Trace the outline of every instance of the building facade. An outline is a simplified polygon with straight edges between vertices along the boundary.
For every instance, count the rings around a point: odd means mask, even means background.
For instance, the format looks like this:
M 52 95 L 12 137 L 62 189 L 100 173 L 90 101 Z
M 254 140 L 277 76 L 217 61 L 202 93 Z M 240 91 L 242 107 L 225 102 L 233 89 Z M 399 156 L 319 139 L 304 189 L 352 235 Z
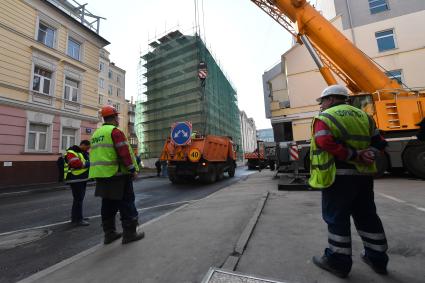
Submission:
M 267 129 L 263 129 L 257 130 L 257 138 L 259 141 L 268 142 L 275 142 L 275 140 L 273 130 L 274 129 L 271 128 Z
M 407 88 L 425 88 L 425 65 L 421 63 L 425 61 L 425 33 L 419 27 L 425 26 L 425 1 L 417 0 L 370 0 L 366 1 L 344 0 L 336 0 L 330 1 L 318 0 L 318 7 L 324 16 L 361 50 L 381 66 L 388 76 L 400 80 Z M 274 129 L 278 129 L 276 139 L 301 141 L 310 139 L 311 121 L 320 109 L 315 100 L 326 86 L 325 82 L 304 46 L 296 44 L 292 48 L 282 55 L 282 63 L 285 67 L 282 72 L 286 86 L 287 98 L 273 96 L 270 103 L 271 121 Z M 281 106 L 290 104 L 289 108 Z M 294 133 L 291 137 L 287 132 Z
M 99 53 L 99 71 L 99 79 L 98 83 L 99 95 L 98 102 L 99 100 L 99 106 L 106 105 L 112 105 L 120 112 L 119 116 L 120 122 L 120 127 L 127 136 L 128 134 L 128 105 L 125 98 L 125 77 L 126 71 L 120 68 L 110 61 L 110 53 L 105 49 L 101 49 Z
M 253 118 L 249 118 L 245 112 L 246 111 L 240 111 L 241 136 L 241 140 L 242 150 L 243 153 L 247 153 L 252 152 L 256 149 L 257 145 L 257 134 L 255 122 Z
M 136 156 L 138 156 L 138 140 L 136 132 L 135 123 L 136 105 L 133 101 L 133 96 L 129 102 L 127 99 L 128 119 L 127 130 L 128 134 L 127 135 L 130 145 L 132 148 Z
M 241 143 L 239 112 L 237 104 L 237 93 L 199 36 L 184 35 L 178 30 L 165 35 L 150 43 L 150 50 L 141 57 L 140 68 L 144 81 L 139 89 L 139 97 L 137 102 L 136 119 L 136 124 L 139 140 L 139 149 L 143 159 L 155 159 L 159 157 L 165 142 L 169 136 L 171 125 L 176 122 L 185 121 L 191 121 L 194 130 L 203 135 L 207 134 L 231 136 L 237 145 Z M 208 75 L 203 85 L 198 76 L 198 66 L 201 61 L 206 63 L 208 70 Z
M 98 122 L 98 95 L 97 86 L 99 69 L 99 50 L 110 43 L 98 34 L 98 27 L 92 25 L 88 18 L 82 19 L 77 8 L 66 1 L 55 1 L 27 0 L 23 1 L 3 0 L 0 13 L 0 187 L 5 186 L 52 182 L 57 181 L 57 173 L 56 160 L 67 148 L 83 139 L 89 139 Z

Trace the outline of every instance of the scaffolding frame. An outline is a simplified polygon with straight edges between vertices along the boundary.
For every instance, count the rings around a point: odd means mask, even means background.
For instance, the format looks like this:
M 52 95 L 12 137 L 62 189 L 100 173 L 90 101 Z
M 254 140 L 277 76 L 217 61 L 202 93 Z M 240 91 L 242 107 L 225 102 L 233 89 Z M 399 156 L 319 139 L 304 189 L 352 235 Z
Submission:
M 221 68 L 198 34 L 190 35 L 184 35 L 178 30 L 174 30 L 149 43 L 150 49 L 140 57 L 138 69 L 138 96 L 136 110 L 136 127 L 139 140 L 139 151 L 143 159 L 155 158 L 159 157 L 164 144 L 170 133 L 170 127 L 174 122 L 185 121 L 191 121 L 194 130 L 204 134 L 231 136 L 236 144 L 241 145 L 239 110 L 237 104 L 237 93 Z M 208 67 L 208 76 L 203 87 L 198 77 L 198 66 L 200 61 L 206 62 Z

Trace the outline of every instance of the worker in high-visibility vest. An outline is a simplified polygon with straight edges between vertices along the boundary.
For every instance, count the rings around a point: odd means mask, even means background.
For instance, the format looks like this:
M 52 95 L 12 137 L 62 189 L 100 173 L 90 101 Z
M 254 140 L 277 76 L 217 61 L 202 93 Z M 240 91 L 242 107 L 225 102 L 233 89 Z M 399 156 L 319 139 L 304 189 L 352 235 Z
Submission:
M 363 241 L 364 250 L 360 258 L 378 273 L 386 275 L 388 262 L 387 247 L 387 241 L 381 221 L 376 211 L 373 188 L 373 175 L 376 171 L 376 156 L 382 153 L 387 144 L 380 134 L 372 118 L 361 110 L 346 104 L 348 92 L 345 87 L 338 85 L 332 85 L 325 89 L 318 101 L 321 105 L 321 113 L 314 118 L 310 152 L 310 176 L 309 183 L 311 187 L 322 190 L 322 216 L 328 227 L 328 241 L 329 245 L 325 250 L 323 256 L 314 256 L 313 261 L 316 265 L 340 277 L 347 277 L 352 267 L 352 258 L 350 222 L 350 216 L 352 216 L 358 232 Z
M 92 148 L 90 153 L 91 165 L 89 177 L 96 180 L 96 186 L 95 195 L 102 198 L 102 206 L 101 210 L 102 224 L 104 232 L 104 244 L 108 244 L 118 239 L 122 236 L 122 243 L 125 244 L 142 239 L 145 233 L 137 231 L 138 223 L 138 212 L 135 206 L 135 197 L 133 187 L 133 181 L 137 176 L 139 169 L 134 153 L 124 133 L 118 128 L 119 122 L 118 112 L 113 106 L 103 106 L 100 112 L 104 122 L 103 126 L 96 130 L 91 138 Z M 123 229 L 123 234 L 116 232 L 115 219 L 119 210 Z
M 90 148 L 90 143 L 87 139 L 80 142 L 80 146 L 74 145 L 67 149 L 64 159 L 64 182 L 70 185 L 73 197 L 73 202 L 71 214 L 71 223 L 72 223 L 78 226 L 87 226 L 90 224 L 83 217 L 83 201 L 85 196 L 90 164 L 88 151 Z

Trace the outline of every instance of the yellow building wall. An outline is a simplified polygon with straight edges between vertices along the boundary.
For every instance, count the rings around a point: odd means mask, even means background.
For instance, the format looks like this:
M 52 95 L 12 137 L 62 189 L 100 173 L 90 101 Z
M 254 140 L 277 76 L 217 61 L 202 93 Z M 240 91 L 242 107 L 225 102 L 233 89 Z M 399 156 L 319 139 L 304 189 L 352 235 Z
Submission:
M 37 52 L 52 58 L 53 61 L 57 61 L 57 68 L 54 75 L 55 79 L 55 93 L 56 101 L 55 108 L 60 108 L 64 105 L 62 101 L 64 88 L 64 70 L 66 65 L 79 70 L 83 74 L 81 100 L 82 107 L 78 113 L 91 116 L 97 116 L 98 106 L 98 83 L 99 47 L 89 40 L 85 38 L 82 45 L 82 61 L 75 60 L 66 54 L 68 34 L 75 34 L 79 35 L 74 28 L 69 28 L 62 24 L 59 25 L 56 31 L 57 43 L 57 48 L 50 48 L 36 41 L 38 12 L 32 7 L 20 0 L 2 0 L 0 12 L 0 91 L 3 97 L 9 98 L 22 101 L 28 101 L 32 69 L 32 63 L 33 53 Z
M 293 137 L 295 141 L 308 140 L 310 140 L 311 136 L 312 118 L 307 118 L 309 119 L 300 119 L 294 120 L 292 121 L 293 133 Z

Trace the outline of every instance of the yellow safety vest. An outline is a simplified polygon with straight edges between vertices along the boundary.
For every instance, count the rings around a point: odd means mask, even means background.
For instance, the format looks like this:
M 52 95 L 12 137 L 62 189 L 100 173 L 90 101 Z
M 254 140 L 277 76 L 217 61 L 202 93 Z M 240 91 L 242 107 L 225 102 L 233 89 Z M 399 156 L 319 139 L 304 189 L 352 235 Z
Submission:
M 104 124 L 101 128 L 97 129 L 93 135 L 91 140 L 90 163 L 91 164 L 89 174 L 89 178 L 107 178 L 118 175 L 130 174 L 128 170 L 121 162 L 116 151 L 112 138 L 112 131 L 116 128 L 114 125 Z M 139 168 L 133 151 L 127 141 L 126 141 L 132 160 L 134 168 L 139 172 Z
M 88 168 L 74 169 L 69 167 L 68 163 L 74 160 L 71 160 L 73 159 L 69 160 L 65 160 L 64 165 L 64 179 L 66 183 L 79 182 L 88 180 L 88 178 L 69 178 L 69 180 L 66 179 L 71 176 L 68 175 L 68 174 L 76 176 L 79 176 L 86 172 L 87 172 Z M 83 154 L 72 150 L 67 150 L 67 153 L 70 153 L 77 156 L 73 158 L 79 159 L 83 164 L 85 164 L 87 160 L 85 159 Z
M 353 150 L 360 150 L 368 148 L 371 143 L 371 137 L 379 132 L 376 128 L 374 122 L 366 113 L 359 109 L 349 105 L 344 104 L 331 107 L 314 118 L 325 122 L 329 128 L 331 133 L 335 139 Z M 313 136 L 311 140 L 310 155 L 310 176 L 309 183 L 312 188 L 323 189 L 331 186 L 334 182 L 337 171 L 335 164 L 334 156 L 327 152 L 318 148 L 314 138 L 322 133 L 314 133 L 314 129 L 312 129 Z M 357 173 L 367 175 L 377 173 L 376 164 L 367 165 L 352 161 L 346 161 L 356 167 Z

